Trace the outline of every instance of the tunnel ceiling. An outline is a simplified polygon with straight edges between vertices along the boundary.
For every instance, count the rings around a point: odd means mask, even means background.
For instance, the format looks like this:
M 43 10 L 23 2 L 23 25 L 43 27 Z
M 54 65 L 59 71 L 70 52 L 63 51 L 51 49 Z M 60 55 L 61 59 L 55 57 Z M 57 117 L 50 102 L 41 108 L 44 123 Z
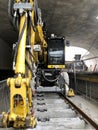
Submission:
M 96 18 L 96 17 L 98 14 L 98 0 L 38 0 L 39 7 L 41 8 L 42 12 L 43 19 L 46 24 L 46 27 L 49 33 L 49 34 L 53 33 L 59 36 L 66 36 L 66 39 L 69 40 L 72 46 L 76 46 L 85 48 L 94 53 L 94 55 L 97 55 L 98 43 L 98 21 Z M 10 47 L 16 40 L 17 42 L 17 34 L 13 28 L 10 24 L 7 12 L 7 4 L 8 0 L 0 0 L 0 38 L 6 42 Z

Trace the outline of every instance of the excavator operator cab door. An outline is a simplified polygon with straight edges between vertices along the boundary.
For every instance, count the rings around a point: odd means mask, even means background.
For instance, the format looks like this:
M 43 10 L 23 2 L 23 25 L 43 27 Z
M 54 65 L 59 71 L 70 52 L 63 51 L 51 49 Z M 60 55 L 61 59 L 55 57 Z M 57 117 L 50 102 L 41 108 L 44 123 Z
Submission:
M 53 38 L 48 38 L 48 42 L 47 40 L 48 44 L 48 55 L 47 68 L 53 68 L 60 69 L 65 68 L 65 49 L 64 38 L 55 37 Z

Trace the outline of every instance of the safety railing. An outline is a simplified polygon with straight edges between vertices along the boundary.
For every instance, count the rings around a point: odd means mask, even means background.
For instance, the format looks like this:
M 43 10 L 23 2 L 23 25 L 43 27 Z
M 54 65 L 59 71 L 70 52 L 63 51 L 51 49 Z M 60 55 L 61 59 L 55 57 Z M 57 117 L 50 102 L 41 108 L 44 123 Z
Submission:
M 79 78 L 78 76 L 74 77 L 75 76 L 71 76 L 70 81 L 70 87 L 74 88 L 75 92 L 76 93 L 81 95 L 85 97 L 85 98 L 89 98 L 88 99 L 93 101 L 97 103 L 98 103 L 98 79 L 93 77 L 93 75 L 91 81 L 89 77 L 89 76 L 86 78 L 89 79 L 89 81 L 88 79 L 87 81 L 85 77 L 83 77 Z
M 4 112 L 8 112 L 9 107 L 10 103 L 8 102 L 10 101 L 9 98 L 10 100 L 9 93 L 10 95 L 9 91 L 9 87 L 7 87 L 6 82 L 8 80 L 2 80 L 4 81 L 0 81 L 0 115 L 4 110 Z

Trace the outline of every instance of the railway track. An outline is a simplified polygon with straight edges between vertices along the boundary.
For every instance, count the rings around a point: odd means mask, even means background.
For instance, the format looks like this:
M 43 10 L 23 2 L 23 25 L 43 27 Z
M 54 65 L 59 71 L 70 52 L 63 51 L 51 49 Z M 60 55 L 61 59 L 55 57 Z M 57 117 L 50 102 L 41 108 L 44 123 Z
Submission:
M 54 90 L 48 89 L 50 88 L 41 88 L 43 89 L 38 89 L 37 93 L 35 94 L 33 98 L 34 110 L 35 116 L 37 120 L 37 124 L 36 128 L 32 129 L 33 128 L 29 128 L 26 130 L 72 130 L 98 130 L 98 125 L 91 119 L 82 111 L 69 100 L 64 98 L 64 96 L 63 95 L 59 93 L 59 89 L 54 88 Z M 13 128 L 0 128 L 0 130 L 16 130 Z M 46 90 L 51 90 L 51 91 L 46 92 L 48 91 Z M 55 92 L 56 90 L 57 92 L 57 93 Z M 21 130 L 23 129 L 18 129 Z M 80 113 L 82 114 L 79 114 Z
M 92 125 L 94 124 L 91 124 L 87 121 L 88 119 L 82 115 L 77 112 L 78 111 L 73 104 L 69 103 L 67 99 L 66 102 L 63 96 L 62 98 L 61 95 L 57 93 L 53 93 L 49 92 L 48 93 L 40 92 L 41 91 L 37 92 L 33 100 L 34 100 L 34 107 L 35 115 L 37 119 L 38 125 L 37 123 L 37 127 L 33 130 L 71 130 L 69 129 L 76 130 L 96 130 L 97 128 L 97 126 L 94 127 L 96 127 L 95 129 Z

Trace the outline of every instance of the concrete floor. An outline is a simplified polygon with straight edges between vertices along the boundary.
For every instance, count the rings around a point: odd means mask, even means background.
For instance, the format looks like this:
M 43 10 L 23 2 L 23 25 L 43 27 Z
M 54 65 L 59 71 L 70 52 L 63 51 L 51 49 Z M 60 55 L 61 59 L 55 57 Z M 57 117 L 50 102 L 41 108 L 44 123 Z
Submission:
M 72 101 L 86 113 L 95 121 L 98 123 L 98 103 L 96 103 L 87 99 L 86 98 L 81 96 L 75 95 L 75 97 L 68 98 Z
M 35 111 L 35 115 L 37 118 L 40 117 L 42 118 L 49 117 L 50 120 L 45 122 L 42 122 L 38 121 L 38 125 L 37 126 L 34 130 L 70 130 L 70 129 L 74 130 L 78 129 L 76 130 L 94 130 L 94 129 L 88 126 L 86 126 L 85 122 L 78 117 L 77 117 L 76 113 L 73 112 L 71 108 L 70 108 L 68 104 L 64 104 L 66 103 L 61 99 L 60 98 L 57 94 L 52 94 L 44 93 L 44 96 L 39 99 L 43 99 L 44 97 L 44 100 L 38 100 L 38 96 L 37 99 L 36 97 L 34 101 Z M 45 112 L 40 112 L 36 110 L 40 107 L 40 109 L 45 108 L 47 108 L 47 111 Z M 43 101 L 46 105 L 41 106 L 37 105 L 38 102 L 43 103 Z

